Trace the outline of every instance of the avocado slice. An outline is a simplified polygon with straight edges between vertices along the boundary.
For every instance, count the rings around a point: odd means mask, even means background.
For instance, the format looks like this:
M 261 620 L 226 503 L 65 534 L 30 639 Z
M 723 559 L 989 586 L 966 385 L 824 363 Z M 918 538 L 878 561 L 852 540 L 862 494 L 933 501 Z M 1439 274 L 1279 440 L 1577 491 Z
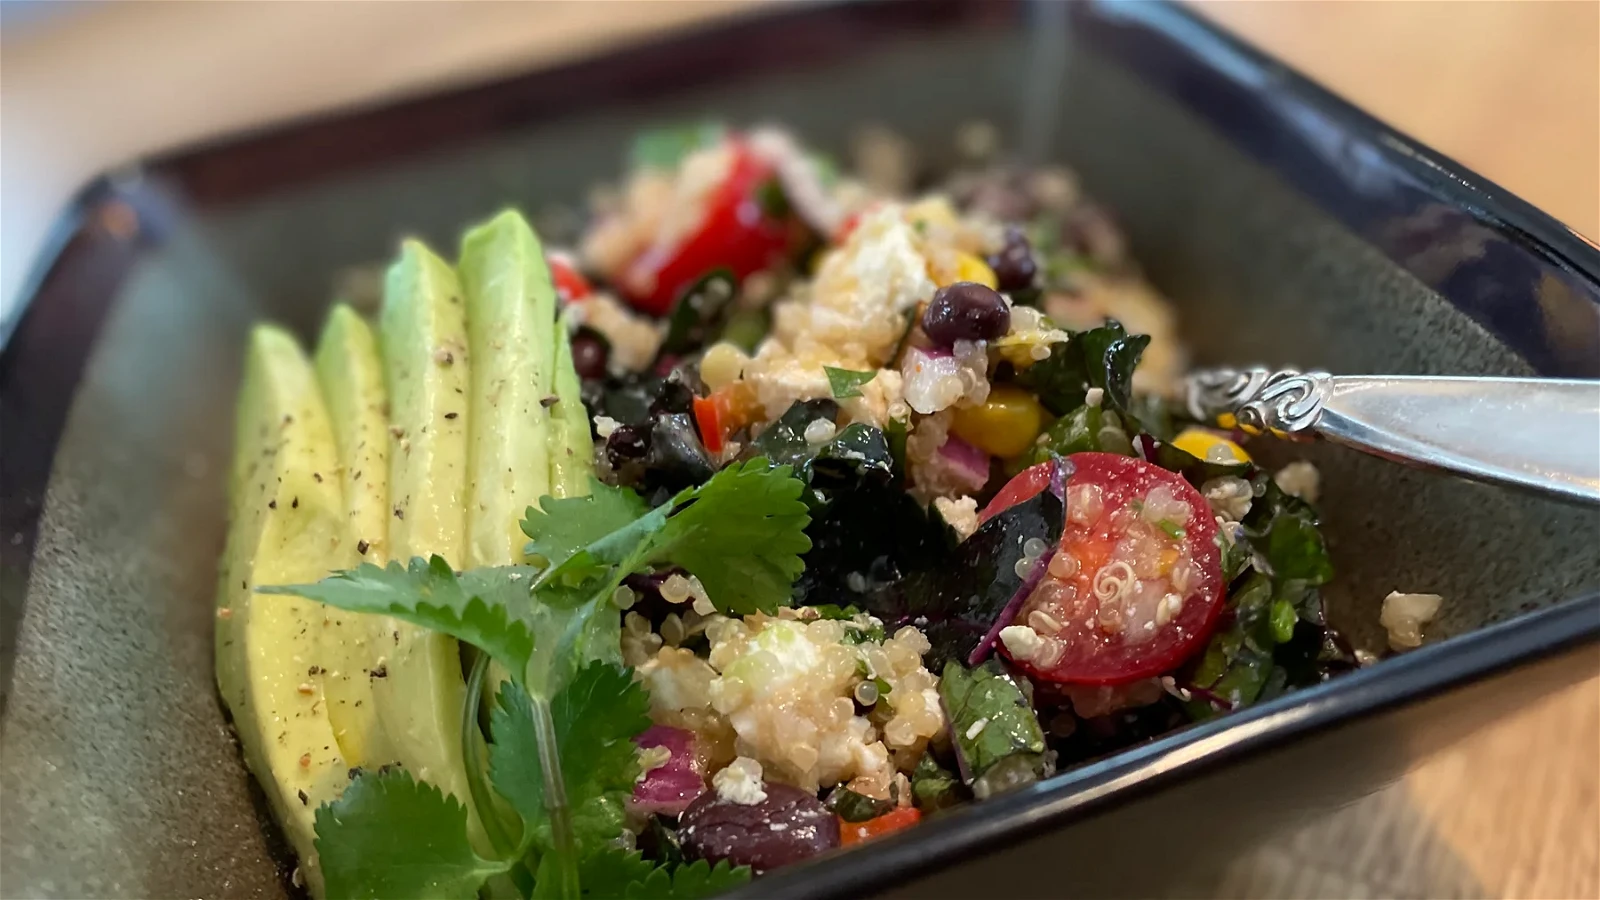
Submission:
M 383 565 L 387 558 L 389 508 L 388 497 L 388 425 L 383 367 L 375 335 L 366 321 L 348 305 L 339 302 L 331 310 L 315 352 L 315 367 L 338 450 L 338 478 L 343 498 L 347 533 L 345 557 L 338 568 L 353 568 L 362 561 Z M 384 733 L 372 691 L 373 649 L 381 637 L 389 637 L 385 617 L 340 611 L 321 635 L 328 668 L 323 678 L 330 719 L 341 750 L 351 766 L 374 767 L 395 761 L 396 755 Z
M 573 363 L 571 343 L 572 326 L 567 315 L 563 314 L 555 329 L 555 389 L 556 403 L 552 406 L 550 494 L 557 497 L 583 496 L 589 493 L 589 482 L 594 472 L 594 442 L 591 436 L 589 417 L 581 398 L 581 383 Z
M 297 854 L 312 894 L 321 896 L 321 881 L 315 846 L 314 813 L 321 804 L 335 799 L 347 782 L 347 766 L 330 721 L 321 671 L 328 666 L 320 636 L 332 612 L 320 604 L 299 597 L 255 595 L 257 586 L 312 582 L 344 564 L 346 532 L 333 435 L 311 366 L 294 338 L 278 327 L 263 324 L 252 331 L 236 413 L 234 460 L 230 483 L 230 523 L 217 596 L 216 661 L 219 690 L 231 714 L 249 767 L 255 774 Z
M 390 558 L 397 560 L 440 555 L 455 568 L 463 567 L 466 511 L 469 363 L 463 294 L 454 270 L 419 241 L 407 240 L 387 274 L 379 329 L 390 408 L 388 534 Z M 391 619 L 384 623 L 390 638 L 377 643 L 372 685 L 379 716 L 399 762 L 416 777 L 454 795 L 469 811 L 469 831 L 480 850 L 487 847 L 466 780 L 461 735 L 465 691 L 458 643 L 447 636 Z
M 468 337 L 472 360 L 467 567 L 522 563 L 526 538 L 518 526 L 527 507 L 549 492 L 551 412 L 547 402 L 554 391 L 555 294 L 540 242 L 525 219 L 516 211 L 506 211 L 463 235 L 458 268 L 466 297 Z

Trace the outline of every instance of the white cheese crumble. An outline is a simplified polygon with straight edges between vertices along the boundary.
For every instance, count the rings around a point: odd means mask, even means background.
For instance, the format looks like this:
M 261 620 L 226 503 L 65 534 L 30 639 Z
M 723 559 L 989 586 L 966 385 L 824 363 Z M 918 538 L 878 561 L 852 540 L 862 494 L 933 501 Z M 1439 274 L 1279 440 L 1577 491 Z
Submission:
M 601 415 L 596 415 L 593 420 L 596 432 L 601 439 L 605 439 L 609 438 L 619 425 L 617 421 L 609 416 Z
M 1310 503 L 1316 503 L 1320 493 L 1320 473 L 1314 465 L 1306 461 L 1295 461 L 1286 465 L 1274 475 L 1274 480 L 1278 487 L 1289 494 Z
M 976 500 L 968 495 L 957 498 L 939 497 L 934 498 L 934 505 L 945 521 L 957 534 L 962 541 L 971 536 L 980 526 Z
M 748 757 L 739 757 L 713 776 L 713 786 L 722 800 L 742 805 L 754 805 L 762 802 L 767 798 L 762 779 L 762 767 L 759 762 Z
M 1091 387 L 1086 391 L 1085 402 L 1089 407 L 1101 407 L 1104 396 L 1104 389 L 1097 387 Z
M 1423 642 L 1422 629 L 1437 616 L 1442 605 L 1443 596 L 1435 594 L 1401 593 L 1395 590 L 1384 598 L 1379 622 L 1387 629 L 1390 647 L 1398 651 L 1409 650 L 1420 646 Z
M 1012 625 L 1001 629 L 998 637 L 1012 658 L 1022 662 L 1032 660 L 1043 646 L 1042 637 L 1032 628 L 1025 625 Z
M 965 736 L 967 740 L 973 740 L 985 729 L 989 722 L 988 718 L 984 717 L 977 720 L 966 730 Z

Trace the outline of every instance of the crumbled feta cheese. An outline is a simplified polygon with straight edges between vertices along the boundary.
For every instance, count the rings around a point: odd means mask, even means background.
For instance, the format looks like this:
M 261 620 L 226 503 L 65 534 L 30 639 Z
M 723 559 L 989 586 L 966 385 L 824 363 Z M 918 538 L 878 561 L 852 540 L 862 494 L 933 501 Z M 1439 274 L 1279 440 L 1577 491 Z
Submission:
M 1039 652 L 1043 645 L 1042 637 L 1031 627 L 1024 625 L 1010 625 L 999 631 L 999 639 L 1013 659 L 1026 662 L 1033 659 Z
M 602 415 L 596 415 L 593 420 L 596 432 L 601 439 L 609 438 L 620 425 L 616 420 L 608 416 Z
M 837 432 L 834 423 L 825 418 L 819 418 L 808 423 L 803 433 L 804 438 L 809 445 L 815 446 L 824 444 L 833 439 Z
M 596 293 L 582 303 L 574 306 L 582 309 L 584 324 L 600 332 L 610 344 L 608 364 L 613 369 L 635 372 L 646 370 L 656 357 L 664 337 L 665 324 L 637 315 L 607 293 Z
M 975 498 L 965 495 L 957 498 L 939 497 L 934 498 L 934 506 L 944 519 L 963 541 L 972 535 L 979 526 L 978 508 Z
M 1388 638 L 1391 648 L 1400 651 L 1417 648 L 1423 643 L 1422 628 L 1436 617 L 1442 605 L 1442 596 L 1437 594 L 1423 594 L 1403 593 L 1395 591 L 1385 597 L 1380 616 L 1380 622 L 1388 632 Z
M 1085 400 L 1086 404 L 1091 407 L 1101 407 L 1104 396 L 1104 389 L 1097 387 L 1091 387 L 1086 391 Z
M 754 805 L 762 802 L 767 798 L 762 779 L 762 765 L 757 761 L 747 757 L 739 757 L 713 776 L 713 785 L 722 800 L 742 805 Z
M 1320 492 L 1320 473 L 1314 465 L 1306 461 L 1295 461 L 1286 465 L 1274 475 L 1274 480 L 1278 487 L 1291 495 L 1310 503 L 1316 503 Z
M 975 720 L 965 733 L 966 740 L 972 740 L 982 733 L 990 721 L 986 717 Z
M 1249 482 L 1235 476 L 1224 476 L 1208 480 L 1201 487 L 1201 493 L 1207 500 L 1212 509 L 1229 521 L 1240 521 L 1249 512 L 1253 499 L 1253 490 Z

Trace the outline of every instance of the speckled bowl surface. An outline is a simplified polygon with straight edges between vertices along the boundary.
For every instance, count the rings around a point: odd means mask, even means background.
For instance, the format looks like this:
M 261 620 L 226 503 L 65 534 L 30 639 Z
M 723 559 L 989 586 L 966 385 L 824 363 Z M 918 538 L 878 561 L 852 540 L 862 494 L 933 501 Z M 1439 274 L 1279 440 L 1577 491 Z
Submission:
M 860 122 L 886 122 L 926 149 L 948 147 L 956 123 L 981 116 L 1019 134 L 1042 7 L 1017 1 L 807 7 L 454 95 L 292 128 L 149 162 L 138 175 L 87 189 L 0 363 L 0 646 L 5 704 L 0 729 L 0 894 L 22 897 L 279 896 L 290 890 L 215 693 L 211 662 L 212 590 L 223 536 L 224 476 L 242 340 L 251 322 L 268 316 L 310 334 L 335 290 L 360 290 L 351 273 L 388 255 L 403 232 L 450 246 L 461 227 L 510 203 L 539 212 L 616 173 L 629 135 L 641 127 L 702 115 L 785 122 L 822 147 L 839 149 Z M 1176 302 L 1201 361 L 1290 363 L 1342 372 L 1600 375 L 1600 251 L 1468 171 L 1413 144 L 1170 6 L 1074 4 L 1064 79 L 1045 95 L 1060 116 L 1049 155 L 1078 167 L 1086 188 L 1116 210 L 1152 280 Z M 1330 591 L 1334 619 L 1361 647 L 1381 648 L 1378 606 L 1390 589 L 1439 592 L 1448 599 L 1433 646 L 936 820 L 874 848 L 765 880 L 749 890 L 771 896 L 849 895 L 899 885 L 907 894 L 965 896 L 1004 884 L 1007 894 L 1157 894 L 1188 873 L 1192 855 L 1217 860 L 1261 827 L 1326 807 L 1392 777 L 1436 743 L 1551 687 L 1594 673 L 1600 624 L 1600 513 L 1314 447 L 1338 579 Z M 1215 836 L 1158 868 L 1125 861 L 1119 835 L 1187 821 Z M 1059 853 L 1079 873 L 1072 886 L 1032 882 L 1019 854 Z M 1600 434 L 1572 435 L 1600 452 Z

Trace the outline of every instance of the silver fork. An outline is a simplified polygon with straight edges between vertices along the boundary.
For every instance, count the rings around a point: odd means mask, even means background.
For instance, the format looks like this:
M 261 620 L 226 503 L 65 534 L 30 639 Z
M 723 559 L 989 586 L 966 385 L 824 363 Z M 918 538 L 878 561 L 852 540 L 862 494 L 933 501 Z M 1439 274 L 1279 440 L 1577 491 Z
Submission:
M 1242 431 L 1299 440 L 1322 438 L 1407 465 L 1450 472 L 1476 480 L 1516 486 L 1586 503 L 1600 504 L 1600 381 L 1565 379 L 1403 376 L 1347 376 L 1254 367 L 1243 369 L 1222 368 L 1193 372 L 1185 381 L 1185 405 L 1194 419 L 1227 424 L 1230 415 Z

